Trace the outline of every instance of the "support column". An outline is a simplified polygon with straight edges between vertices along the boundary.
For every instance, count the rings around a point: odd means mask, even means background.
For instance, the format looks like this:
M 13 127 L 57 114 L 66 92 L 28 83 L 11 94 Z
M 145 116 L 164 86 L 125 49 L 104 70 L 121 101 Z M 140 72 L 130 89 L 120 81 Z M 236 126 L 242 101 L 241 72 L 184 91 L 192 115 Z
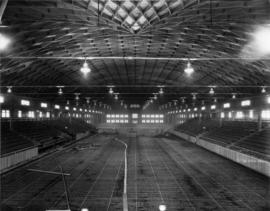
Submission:
M 260 131 L 262 130 L 262 121 L 261 114 L 261 110 L 259 110 L 258 113 L 257 125 L 258 127 L 257 126 L 259 132 Z

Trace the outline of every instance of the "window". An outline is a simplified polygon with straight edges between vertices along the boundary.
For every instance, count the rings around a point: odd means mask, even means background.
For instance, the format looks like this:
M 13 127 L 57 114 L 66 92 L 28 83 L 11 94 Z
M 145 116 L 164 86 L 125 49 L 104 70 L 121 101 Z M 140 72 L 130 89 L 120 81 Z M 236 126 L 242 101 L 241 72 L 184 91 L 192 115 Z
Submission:
M 236 117 L 234 118 L 239 119 L 245 118 L 244 117 L 244 115 L 242 111 L 237 111 L 236 113 Z
M 41 103 L 41 107 L 43 108 L 47 108 L 47 103 Z
M 4 96 L 0 96 L 0 103 L 4 103 Z
M 26 106 L 30 106 L 30 101 L 26 100 L 21 100 L 21 105 Z
M 246 106 L 250 106 L 251 105 L 251 101 L 249 100 L 245 100 L 241 102 L 241 106 L 245 107 Z
M 39 114 L 39 118 L 42 118 L 43 116 L 43 114 L 40 110 Z
M 197 111 L 197 108 L 194 108 L 194 111 Z
M 35 118 L 35 116 L 34 111 L 29 111 L 28 114 L 28 118 Z
M 232 112 L 229 112 L 228 115 L 229 118 L 232 118 Z
M 202 109 L 200 110 L 205 110 L 205 106 L 204 106 L 200 108 Z
M 250 110 L 249 113 L 249 118 L 253 119 L 252 118 L 254 117 L 254 113 L 253 110 Z
M 263 110 L 261 113 L 261 115 L 262 119 L 266 119 L 269 120 L 270 118 L 270 110 Z
M 270 96 L 268 96 L 267 99 L 267 103 L 270 104 Z
M 1 115 L 2 118 L 9 118 L 10 116 L 10 111 L 8 110 L 2 110 Z
M 74 111 L 78 110 L 74 107 L 73 110 Z
M 69 107 L 67 106 L 65 106 L 65 110 L 69 110 Z
M 224 105 L 223 103 L 223 108 L 230 108 L 230 103 L 225 103 Z
M 46 118 L 50 118 L 50 112 L 46 112 Z
M 216 109 L 216 105 L 212 105 L 211 108 L 211 110 L 215 110 Z
M 132 119 L 137 119 L 138 118 L 138 114 L 137 113 L 133 113 L 132 115 Z
M 22 111 L 20 109 L 18 112 L 18 118 L 22 118 Z
M 221 112 L 221 118 L 225 118 L 225 116 L 224 112 Z
M 55 105 L 54 108 L 56 109 L 60 109 L 60 106 L 59 105 Z

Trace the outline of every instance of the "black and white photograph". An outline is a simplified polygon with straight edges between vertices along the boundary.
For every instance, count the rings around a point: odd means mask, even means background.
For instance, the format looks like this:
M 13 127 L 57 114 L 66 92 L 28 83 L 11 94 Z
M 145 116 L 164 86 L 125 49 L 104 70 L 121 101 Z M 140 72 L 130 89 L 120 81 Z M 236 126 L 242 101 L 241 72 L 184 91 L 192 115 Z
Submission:
M 0 211 L 270 211 L 270 0 L 0 0 Z

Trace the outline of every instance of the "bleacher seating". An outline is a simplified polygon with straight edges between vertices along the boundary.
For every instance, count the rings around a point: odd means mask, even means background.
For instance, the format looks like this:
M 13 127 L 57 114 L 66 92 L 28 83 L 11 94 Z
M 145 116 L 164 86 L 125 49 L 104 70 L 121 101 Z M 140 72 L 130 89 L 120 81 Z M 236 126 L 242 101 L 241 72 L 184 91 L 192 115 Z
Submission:
M 244 149 L 247 149 L 249 152 L 250 153 L 257 155 L 257 156 L 260 155 L 264 157 L 266 156 L 270 158 L 270 129 L 268 128 L 256 133 L 255 134 L 250 136 L 242 141 L 238 142 L 233 146 L 236 147 L 240 147 Z
M 96 132 L 96 128 L 93 126 L 89 124 L 88 124 L 82 120 L 81 120 L 74 118 L 60 118 L 58 119 L 49 121 L 48 123 L 53 126 L 59 130 L 66 132 L 67 134 L 74 135 L 78 133 L 84 133 L 88 131 L 92 133 L 94 133 Z
M 197 119 L 191 119 L 180 125 L 175 128 L 175 129 L 181 132 L 194 136 L 200 135 L 200 138 L 216 144 L 236 150 L 259 157 L 270 160 L 270 128 L 267 129 L 267 123 L 263 122 L 262 126 L 263 130 L 260 132 L 257 131 L 257 122 L 245 121 L 223 121 L 221 127 L 218 121 L 206 119 L 201 120 Z
M 243 138 L 250 135 L 250 134 L 255 132 L 257 128 L 257 124 L 256 122 L 238 121 L 224 121 L 221 127 L 218 127 L 204 134 L 203 134 L 201 138 L 207 140 L 211 141 L 218 142 L 223 145 L 226 146 L 233 143 L 238 141 Z
M 191 135 L 195 136 L 200 134 L 218 127 L 219 123 L 218 120 L 207 119 L 203 119 L 193 118 L 195 119 L 191 119 L 182 124 L 178 125 L 175 129 L 178 131 L 186 133 L 190 135 Z
M 51 145 L 54 145 L 56 139 L 60 138 L 61 134 L 61 132 L 55 129 L 54 128 L 43 123 L 38 121 L 14 121 L 13 123 L 13 127 L 14 131 L 15 131 L 26 137 L 30 139 L 37 144 L 40 148 L 47 147 Z
M 28 148 L 32 146 L 37 146 L 39 149 L 39 151 L 43 151 L 47 149 L 64 143 L 71 140 L 79 133 L 84 133 L 88 130 L 91 134 L 96 132 L 96 128 L 92 125 L 88 124 L 82 120 L 73 118 L 71 119 L 66 119 L 48 120 L 40 121 L 18 120 L 12 120 L 12 129 L 10 129 L 10 124 L 6 121 L 1 121 L 1 155 L 13 152 L 21 149 Z
M 11 130 L 8 122 L 1 122 L 1 155 L 8 154 L 8 153 L 16 151 L 25 149 L 31 147 L 35 146 L 34 145 L 31 141 L 21 136 L 15 132 Z

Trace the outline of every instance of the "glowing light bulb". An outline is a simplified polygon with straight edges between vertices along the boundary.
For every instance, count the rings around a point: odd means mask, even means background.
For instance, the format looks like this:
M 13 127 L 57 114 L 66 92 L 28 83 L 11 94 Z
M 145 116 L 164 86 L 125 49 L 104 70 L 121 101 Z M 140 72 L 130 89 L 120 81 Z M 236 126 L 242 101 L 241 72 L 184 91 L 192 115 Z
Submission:
M 0 51 L 3 50 L 5 50 L 8 46 L 10 43 L 11 42 L 9 38 L 5 37 L 4 35 L 0 33 Z
M 84 75 L 86 75 L 91 72 L 91 70 L 88 65 L 86 61 L 85 61 L 83 65 L 80 70 Z
M 163 88 L 160 88 L 159 93 L 160 95 L 164 94 Z
M 159 210 L 162 211 L 166 211 L 166 205 L 159 205 Z
M 184 69 L 186 70 L 184 70 L 187 75 L 191 75 L 194 71 L 194 68 L 192 67 L 190 62 L 188 60 L 187 67 Z
M 109 94 L 113 94 L 114 92 L 112 88 L 109 89 Z
M 211 88 L 209 92 L 209 94 L 213 95 L 215 93 L 213 88 Z

